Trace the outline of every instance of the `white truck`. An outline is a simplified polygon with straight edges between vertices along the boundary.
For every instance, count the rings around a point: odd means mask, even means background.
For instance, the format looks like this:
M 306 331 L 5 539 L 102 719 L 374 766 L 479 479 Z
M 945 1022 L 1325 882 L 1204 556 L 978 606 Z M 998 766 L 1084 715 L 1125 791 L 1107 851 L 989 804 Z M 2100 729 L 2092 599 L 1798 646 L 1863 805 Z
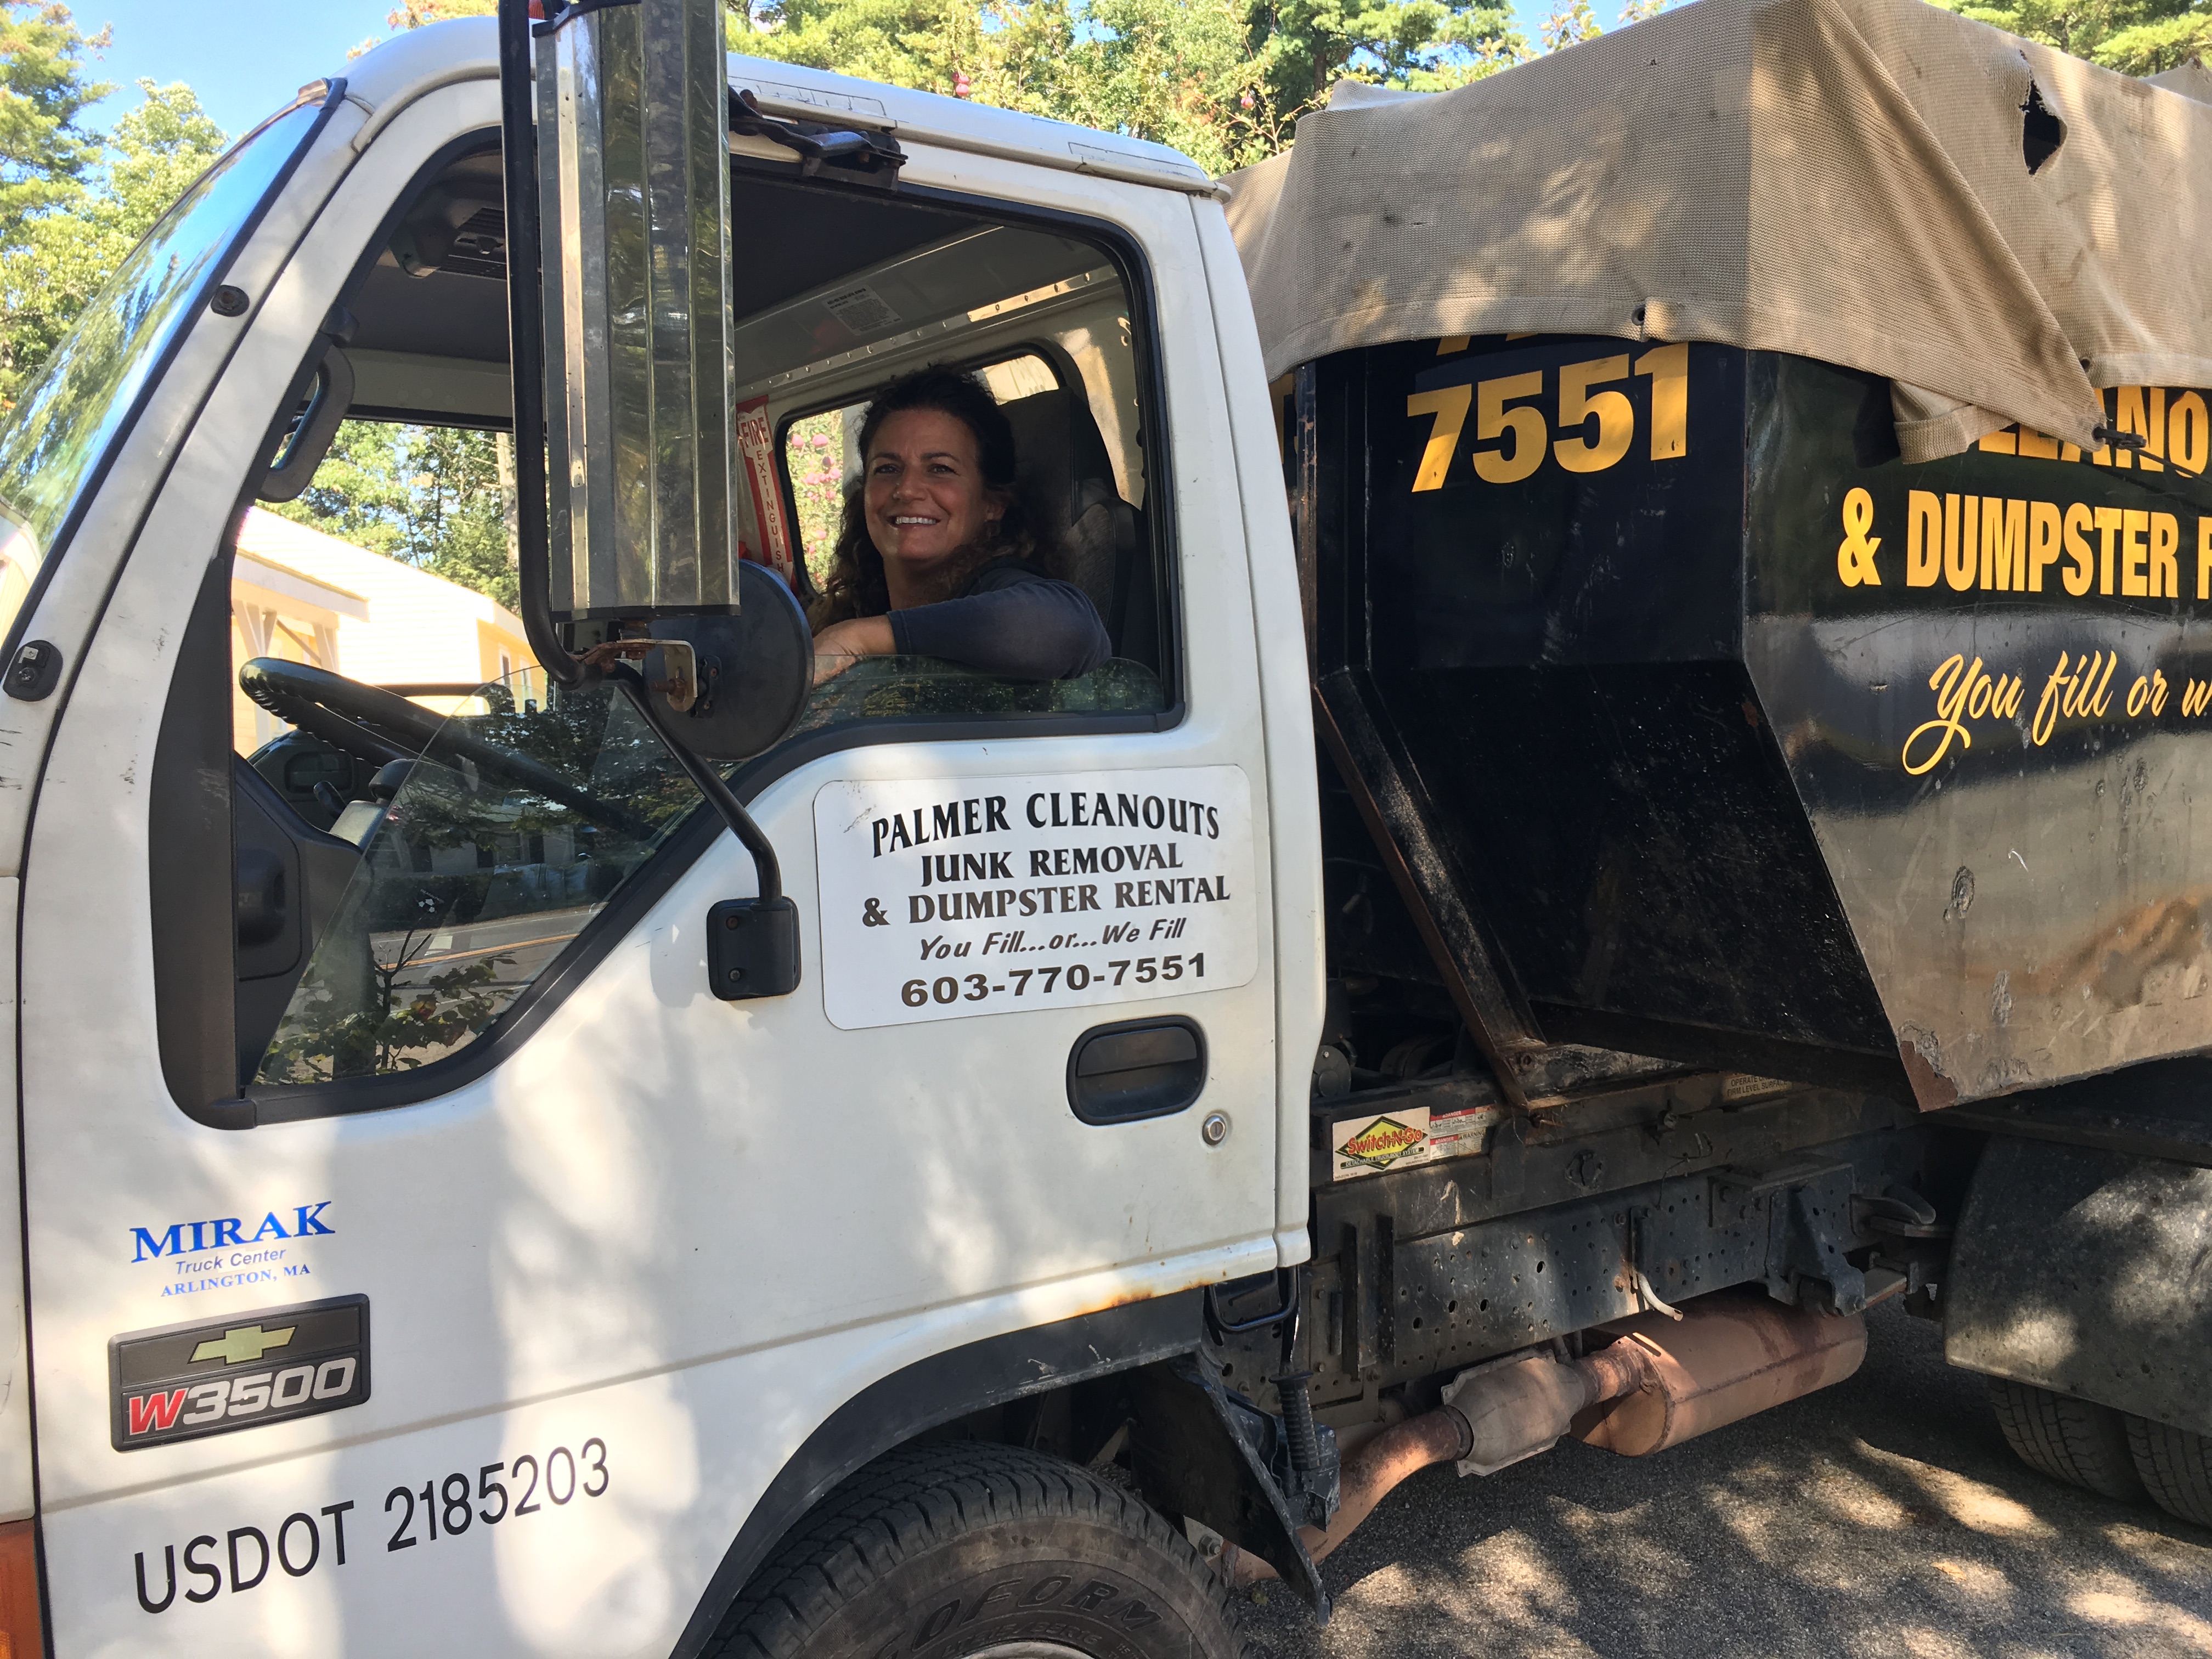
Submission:
M 2183 722 L 2207 425 L 2186 384 L 2121 386 L 2087 458 L 2022 426 L 1916 471 L 1868 437 L 1868 375 L 1734 343 L 1437 331 L 1306 362 L 1273 385 L 1218 185 L 1158 145 L 721 52 L 712 3 L 580 0 L 554 18 L 439 24 L 382 45 L 241 139 L 138 247 L 0 430 L 8 603 L 0 799 L 16 1120 L 0 1242 L 10 1353 L 0 1405 L 0 1650 L 22 1654 L 1237 1655 L 1235 1586 L 1273 1573 L 1327 1617 L 1317 1560 L 1414 1468 L 1487 1474 L 1571 1435 L 1639 1455 L 1849 1375 L 1882 1298 L 1944 1322 L 1954 1361 L 1988 1373 L 2014 1443 L 2045 1471 L 2208 1522 L 2206 1191 L 2200 850 L 2166 796 L 2206 744 Z M 934 362 L 981 374 L 1018 433 L 1024 477 L 1115 642 L 1105 669 L 1039 686 L 892 657 L 809 687 L 807 473 L 832 474 L 873 390 Z M 343 418 L 518 434 L 515 523 L 534 666 L 447 703 L 240 646 L 230 581 L 241 515 L 301 493 Z M 2033 746 L 2001 722 L 2005 682 L 1899 652 L 1899 672 L 1820 677 L 1837 570 L 1902 605 L 1981 479 L 1987 515 L 2069 489 L 2124 574 L 2185 565 L 2181 598 L 2063 600 L 2101 658 Z M 2022 1036 L 2015 1069 L 1968 1073 L 1921 1015 L 1970 976 L 1978 1018 L 2021 1033 L 2069 996 L 2135 1010 L 2097 1055 Z M 1668 604 L 1608 598 L 1575 559 L 1603 524 L 1619 569 L 1664 562 Z M 1942 627 L 1996 626 L 1971 519 Z M 286 729 L 241 756 L 236 688 Z M 1997 791 L 2038 825 L 1942 818 Z M 1714 605 L 1711 648 L 1674 649 L 1692 602 Z M 2112 922 L 2115 881 L 2149 920 Z M 2069 968 L 2067 928 L 2106 942 Z

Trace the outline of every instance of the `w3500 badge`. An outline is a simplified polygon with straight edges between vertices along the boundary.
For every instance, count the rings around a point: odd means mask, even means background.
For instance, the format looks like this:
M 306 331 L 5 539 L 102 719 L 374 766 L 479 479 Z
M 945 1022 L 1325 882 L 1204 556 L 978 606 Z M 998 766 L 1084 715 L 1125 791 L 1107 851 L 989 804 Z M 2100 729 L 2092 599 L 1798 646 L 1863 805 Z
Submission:
M 313 1415 L 362 1403 L 369 1397 L 368 1300 L 356 1295 L 236 1315 L 220 1321 L 200 1321 L 115 1337 L 109 1341 L 112 1444 L 120 1452 Z

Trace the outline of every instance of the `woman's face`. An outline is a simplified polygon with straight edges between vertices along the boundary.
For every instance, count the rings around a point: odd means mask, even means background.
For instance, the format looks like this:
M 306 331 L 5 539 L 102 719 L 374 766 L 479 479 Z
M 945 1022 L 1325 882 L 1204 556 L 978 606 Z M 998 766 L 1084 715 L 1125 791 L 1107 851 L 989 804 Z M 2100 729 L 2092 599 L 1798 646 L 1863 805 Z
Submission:
M 911 576 L 922 576 L 975 540 L 1001 517 L 1005 507 L 983 482 L 977 439 L 963 421 L 940 410 L 913 409 L 890 415 L 878 427 L 866 459 L 866 516 L 870 538 L 889 566 Z

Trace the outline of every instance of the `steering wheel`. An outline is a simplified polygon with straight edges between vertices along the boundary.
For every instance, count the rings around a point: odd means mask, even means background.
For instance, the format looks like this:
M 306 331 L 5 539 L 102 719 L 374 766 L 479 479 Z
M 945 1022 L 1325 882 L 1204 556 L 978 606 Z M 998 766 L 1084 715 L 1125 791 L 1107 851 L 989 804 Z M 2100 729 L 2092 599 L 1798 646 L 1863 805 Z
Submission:
M 256 658 L 241 665 L 238 683 L 251 700 L 279 720 L 297 727 L 374 766 L 416 758 L 444 724 L 444 719 L 399 696 L 313 666 L 270 658 Z
M 403 696 L 313 666 L 276 659 L 256 658 L 241 665 L 239 685 L 254 702 L 273 715 L 373 765 L 420 759 L 434 739 L 447 754 L 635 839 L 650 840 L 658 831 L 653 822 L 573 782 L 529 756 L 493 742 Z

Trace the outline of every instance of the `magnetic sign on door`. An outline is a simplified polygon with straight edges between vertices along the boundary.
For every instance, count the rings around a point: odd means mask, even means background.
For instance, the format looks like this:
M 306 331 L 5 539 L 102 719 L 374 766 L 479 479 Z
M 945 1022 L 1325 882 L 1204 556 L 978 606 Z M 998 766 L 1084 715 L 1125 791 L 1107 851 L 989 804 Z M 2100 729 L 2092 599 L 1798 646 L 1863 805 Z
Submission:
M 816 794 L 825 1006 L 831 1023 L 847 1030 L 1051 1006 L 1096 1006 L 1243 986 L 1256 969 L 1258 927 L 1249 786 L 1240 767 L 1218 767 L 961 779 L 831 781 Z

